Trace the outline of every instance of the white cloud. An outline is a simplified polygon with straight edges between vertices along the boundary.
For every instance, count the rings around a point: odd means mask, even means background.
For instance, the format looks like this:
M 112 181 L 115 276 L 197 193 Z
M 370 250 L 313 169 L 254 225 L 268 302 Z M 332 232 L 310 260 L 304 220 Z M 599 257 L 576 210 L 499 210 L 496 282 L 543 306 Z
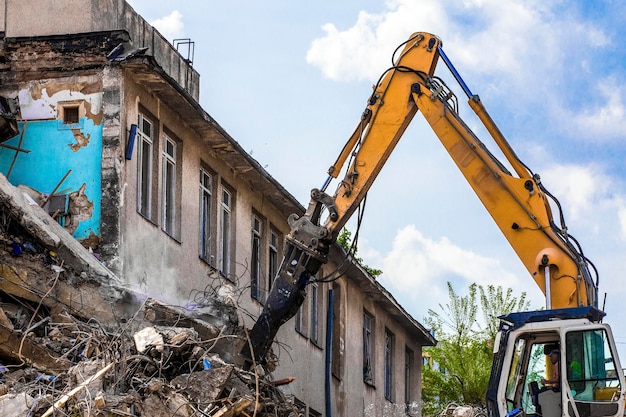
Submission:
M 586 166 L 558 164 L 553 164 L 542 173 L 542 179 L 546 187 L 560 202 L 563 209 L 568 230 L 578 238 L 583 248 L 588 253 L 595 252 L 597 256 L 607 257 L 612 262 L 618 262 L 621 266 L 626 238 L 626 195 L 619 178 L 613 177 L 604 172 L 601 166 L 596 164 L 590 164 Z M 600 269 L 608 269 L 614 266 L 605 262 Z M 553 211 L 554 218 L 558 223 L 558 213 Z
M 540 174 L 549 192 L 558 198 L 565 211 L 566 220 L 578 221 L 588 217 L 592 210 L 596 210 L 600 206 L 612 203 L 613 198 L 610 193 L 613 184 L 611 178 L 604 173 L 596 165 L 588 165 L 584 166 L 576 165 L 553 164 Z M 558 213 L 553 213 L 556 218 Z
M 174 39 L 179 37 L 182 35 L 184 26 L 182 19 L 182 15 L 179 11 L 175 10 L 168 15 L 157 19 L 149 23 L 152 25 L 167 39 L 171 42 Z
M 513 111 L 521 113 L 529 112 L 531 108 L 541 108 L 545 119 L 556 121 L 554 128 L 569 133 L 575 132 L 578 140 L 596 140 L 621 138 L 626 128 L 626 89 L 607 74 L 605 81 L 589 83 L 589 76 L 593 73 L 596 80 L 603 61 L 599 55 L 614 43 L 603 26 L 596 22 L 583 20 L 561 2 L 502 0 L 454 0 L 443 2 L 436 0 L 387 0 L 385 12 L 377 13 L 360 12 L 356 21 L 351 27 L 341 30 L 331 23 L 323 25 L 324 35 L 313 41 L 306 55 L 307 63 L 319 68 L 326 77 L 340 81 L 376 80 L 385 69 L 391 65 L 391 52 L 414 31 L 429 31 L 442 39 L 445 50 L 474 93 L 478 84 L 482 94 L 489 94 L 507 102 L 507 106 Z M 577 98 L 572 95 L 573 84 L 579 85 Z M 586 104 L 581 107 L 581 95 Z
M 366 259 L 383 259 L 379 265 L 374 265 L 383 269 L 383 274 L 380 278 L 381 282 L 393 292 L 403 305 L 407 306 L 411 314 L 426 314 L 426 309 L 448 301 L 446 282 L 451 281 L 457 293 L 464 294 L 468 286 L 474 282 L 484 286 L 492 285 L 515 288 L 520 292 L 528 290 L 526 280 L 521 284 L 514 271 L 515 267 L 523 271 L 521 264 L 515 260 L 515 266 L 507 268 L 497 259 L 481 255 L 473 251 L 458 247 L 445 237 L 435 240 L 429 239 L 412 225 L 407 225 L 397 232 L 390 252 L 381 256 L 370 249 L 366 242 L 359 242 L 359 255 Z M 535 294 L 538 290 L 532 289 Z
M 419 2 L 400 0 L 387 2 L 387 11 L 378 14 L 361 11 L 355 24 L 347 30 L 339 30 L 333 23 L 328 23 L 323 26 L 324 36 L 313 41 L 306 57 L 308 63 L 320 68 L 326 77 L 335 80 L 375 80 L 385 68 L 391 65 L 391 53 L 396 46 L 407 39 L 409 34 L 417 30 L 421 31 L 446 26 L 446 18 L 443 7 L 438 1 L 428 0 Z
M 307 54 L 307 62 L 320 68 L 327 77 L 337 80 L 374 79 L 381 73 L 380 62 L 390 63 L 391 53 L 396 46 L 407 39 L 409 34 L 416 31 L 428 31 L 441 37 L 445 48 L 464 69 L 481 73 L 504 72 L 509 77 L 525 67 L 538 71 L 537 66 L 545 66 L 559 50 L 554 36 L 558 26 L 541 20 L 545 11 L 539 3 L 504 0 L 467 1 L 461 0 L 443 2 L 436 0 L 397 0 L 387 2 L 387 10 L 379 14 L 360 12 L 357 20 L 353 26 L 345 30 L 340 30 L 331 23 L 325 24 L 322 28 L 326 34 L 313 42 Z M 536 39 L 529 43 L 529 33 Z M 571 37 L 571 28 L 567 34 Z M 530 77 L 530 70 L 525 73 Z
M 611 77 L 599 81 L 594 88 L 597 97 L 590 103 L 592 107 L 586 106 L 577 114 L 572 112 L 564 115 L 564 119 L 569 119 L 574 123 L 564 123 L 564 126 L 570 126 L 570 133 L 575 137 L 586 137 L 594 141 L 598 141 L 614 139 L 623 139 L 626 131 L 626 111 L 624 101 L 626 94 L 626 87 L 620 85 Z M 593 106 L 594 102 L 599 104 Z

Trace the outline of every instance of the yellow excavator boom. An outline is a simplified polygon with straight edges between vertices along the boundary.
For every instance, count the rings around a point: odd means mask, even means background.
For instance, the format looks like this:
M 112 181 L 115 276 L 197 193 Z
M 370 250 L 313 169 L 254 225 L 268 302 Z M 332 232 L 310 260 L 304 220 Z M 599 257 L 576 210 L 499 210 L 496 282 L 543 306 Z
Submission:
M 325 262 L 328 251 L 342 229 L 363 200 L 390 155 L 415 115 L 419 110 L 515 251 L 535 282 L 546 295 L 548 309 L 588 306 L 597 307 L 597 279 L 593 278 L 589 268 L 590 263 L 582 253 L 577 243 L 568 233 L 561 216 L 560 227 L 555 224 L 548 198 L 549 194 L 542 185 L 539 176 L 532 173 L 519 159 L 487 112 L 478 96 L 471 93 L 442 49 L 440 40 L 430 33 L 417 32 L 395 51 L 390 67 L 375 85 L 359 123 L 328 172 L 329 176 L 321 188 L 312 190 L 310 202 L 304 216 L 291 215 L 288 220 L 291 230 L 286 239 L 285 255 L 261 315 L 251 331 L 252 352 L 245 352 L 259 360 L 263 358 L 279 327 L 296 313 L 305 296 L 305 286 Z M 515 176 L 496 158 L 459 117 L 457 97 L 440 78 L 435 76 L 435 68 L 441 58 L 468 97 L 469 104 L 492 137 L 514 171 Z M 326 192 L 333 179 L 338 179 L 341 172 L 345 172 L 332 196 Z

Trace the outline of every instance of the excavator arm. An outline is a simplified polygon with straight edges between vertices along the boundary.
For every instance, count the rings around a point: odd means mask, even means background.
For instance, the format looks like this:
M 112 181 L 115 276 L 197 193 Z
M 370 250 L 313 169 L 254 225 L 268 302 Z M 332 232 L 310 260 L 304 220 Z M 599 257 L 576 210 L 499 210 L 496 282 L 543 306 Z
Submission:
M 286 239 L 285 255 L 262 312 L 250 333 L 250 343 L 243 353 L 250 360 L 263 361 L 279 327 L 294 315 L 304 300 L 306 285 L 326 262 L 329 249 L 351 216 L 362 202 L 375 179 L 418 110 L 425 118 L 538 285 L 546 295 L 548 308 L 597 305 L 597 284 L 592 277 L 586 259 L 563 225 L 557 227 L 553 220 L 549 202 L 538 175 L 533 175 L 517 157 L 486 111 L 479 98 L 471 93 L 446 56 L 437 37 L 427 33 L 415 33 L 393 53 L 392 66 L 386 71 L 375 86 L 360 121 L 335 162 L 328 170 L 329 176 L 321 188 L 312 190 L 310 202 L 304 216 L 291 215 L 288 220 L 291 230 Z M 469 103 L 517 174 L 513 176 L 498 159 L 494 157 L 458 115 L 457 98 L 441 79 L 434 76 L 436 66 L 440 58 L 444 61 L 469 98 Z M 332 180 L 337 178 L 345 166 L 345 172 L 333 195 L 327 194 L 327 189 Z
M 445 84 L 432 80 L 425 84 L 416 84 L 412 86 L 414 100 L 423 115 L 453 160 L 502 232 L 536 283 L 546 296 L 547 309 L 587 306 L 597 306 L 597 280 L 593 278 L 589 268 L 590 264 L 573 238 L 569 235 L 561 215 L 561 228 L 554 221 L 546 190 L 541 183 L 539 175 L 535 175 L 521 162 L 487 112 L 479 97 L 470 93 L 446 57 L 446 62 L 461 84 L 469 97 L 469 104 L 482 122 L 517 175 L 511 174 L 497 158 L 493 155 L 460 118 Z M 440 48 L 441 55 L 446 56 Z

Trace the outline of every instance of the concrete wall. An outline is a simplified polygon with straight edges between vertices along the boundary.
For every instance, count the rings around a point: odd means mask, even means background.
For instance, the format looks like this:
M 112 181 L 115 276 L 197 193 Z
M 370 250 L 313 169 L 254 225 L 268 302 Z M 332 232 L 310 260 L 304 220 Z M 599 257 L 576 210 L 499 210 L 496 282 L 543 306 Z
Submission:
M 248 184 L 234 174 L 232 169 L 207 148 L 197 133 L 183 123 L 175 112 L 150 92 L 132 82 L 131 76 L 125 76 L 123 110 L 127 132 L 131 123 L 137 123 L 140 106 L 154 118 L 158 132 L 169 131 L 169 135 L 182 141 L 182 162 L 180 200 L 180 236 L 174 239 L 162 230 L 162 205 L 157 203 L 151 220 L 138 213 L 137 200 L 138 150 L 134 151 L 132 159 L 124 161 L 121 185 L 122 190 L 121 235 L 122 272 L 129 282 L 150 296 L 183 305 L 191 301 L 189 297 L 192 292 L 201 292 L 212 282 L 221 291 L 226 291 L 229 281 L 220 276 L 217 263 L 211 265 L 199 258 L 199 175 L 202 160 L 214 173 L 214 195 L 219 195 L 222 186 L 226 184 L 234 193 L 234 217 L 235 242 L 232 280 L 232 292 L 237 283 L 244 284 L 249 275 L 251 246 L 251 221 L 253 208 L 265 218 L 267 225 L 273 224 L 284 234 L 286 230 L 286 219 L 279 217 L 276 210 L 263 201 L 263 194 L 253 193 Z M 155 183 L 153 188 L 157 199 L 161 201 L 162 176 L 158 174 L 153 176 Z M 163 168 L 159 150 L 155 172 L 159 174 Z
M 190 93 L 195 100 L 199 102 L 199 75 L 186 60 L 166 39 L 139 15 L 123 0 L 33 0 L 29 1 L 15 0 L 0 0 L 0 27 L 7 38 L 65 35 L 71 33 L 103 32 L 117 30 L 123 30 L 129 33 L 133 48 L 148 47 L 148 54 L 154 56 L 160 67 L 181 86 Z

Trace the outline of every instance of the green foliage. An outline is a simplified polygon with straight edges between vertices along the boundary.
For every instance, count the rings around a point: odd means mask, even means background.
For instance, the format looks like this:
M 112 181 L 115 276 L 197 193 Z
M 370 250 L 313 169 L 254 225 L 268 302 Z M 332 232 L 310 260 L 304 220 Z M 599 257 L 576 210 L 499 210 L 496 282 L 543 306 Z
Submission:
M 337 238 L 337 242 L 350 254 L 352 255 L 354 260 L 358 262 L 372 277 L 376 278 L 382 274 L 382 270 L 374 268 L 364 264 L 362 258 L 356 256 L 357 252 L 357 247 L 356 242 L 352 242 L 352 234 L 347 228 L 343 228 L 341 232 Z
M 466 297 L 461 297 L 456 294 L 450 282 L 447 282 L 450 302 L 444 306 L 439 305 L 443 315 L 431 309 L 428 310 L 429 317 L 426 319 L 426 323 L 434 329 L 436 334 L 447 331 L 451 332 L 454 340 L 459 344 L 463 344 L 471 337 L 477 314 L 476 292 L 477 284 L 470 284 L 469 293 Z M 445 325 L 448 329 L 443 329 Z
M 487 383 L 489 379 L 491 364 L 491 348 L 486 340 L 470 339 L 462 346 L 457 343 L 442 339 L 437 346 L 427 349 L 435 366 L 423 369 L 423 387 L 422 398 L 424 403 L 423 416 L 437 416 L 450 402 L 476 406 L 484 406 Z
M 514 298 L 512 289 L 508 288 L 505 295 L 501 286 L 495 287 L 492 285 L 488 285 L 486 290 L 481 286 L 479 287 L 480 295 L 481 307 L 485 324 L 484 330 L 488 333 L 489 338 L 494 339 L 496 335 L 499 325 L 498 316 L 512 312 L 521 311 L 528 311 L 530 304 L 526 299 L 526 292 L 520 294 L 519 298 Z
M 474 283 L 470 285 L 467 295 L 463 296 L 457 294 L 448 281 L 449 303 L 439 306 L 440 311 L 429 310 L 425 321 L 434 331 L 439 345 L 424 349 L 431 360 L 431 366 L 426 366 L 423 371 L 423 389 L 422 396 L 424 404 L 423 416 L 436 416 L 451 402 L 484 408 L 486 391 L 491 371 L 493 342 L 498 328 L 498 316 L 512 312 L 528 309 L 530 303 L 526 301 L 526 293 L 522 293 L 519 298 L 514 297 L 511 288 L 504 292 L 501 287 L 488 286 L 486 290 L 481 286 Z M 477 299 L 480 292 L 480 305 L 484 322 L 481 326 L 477 319 L 479 307 Z

